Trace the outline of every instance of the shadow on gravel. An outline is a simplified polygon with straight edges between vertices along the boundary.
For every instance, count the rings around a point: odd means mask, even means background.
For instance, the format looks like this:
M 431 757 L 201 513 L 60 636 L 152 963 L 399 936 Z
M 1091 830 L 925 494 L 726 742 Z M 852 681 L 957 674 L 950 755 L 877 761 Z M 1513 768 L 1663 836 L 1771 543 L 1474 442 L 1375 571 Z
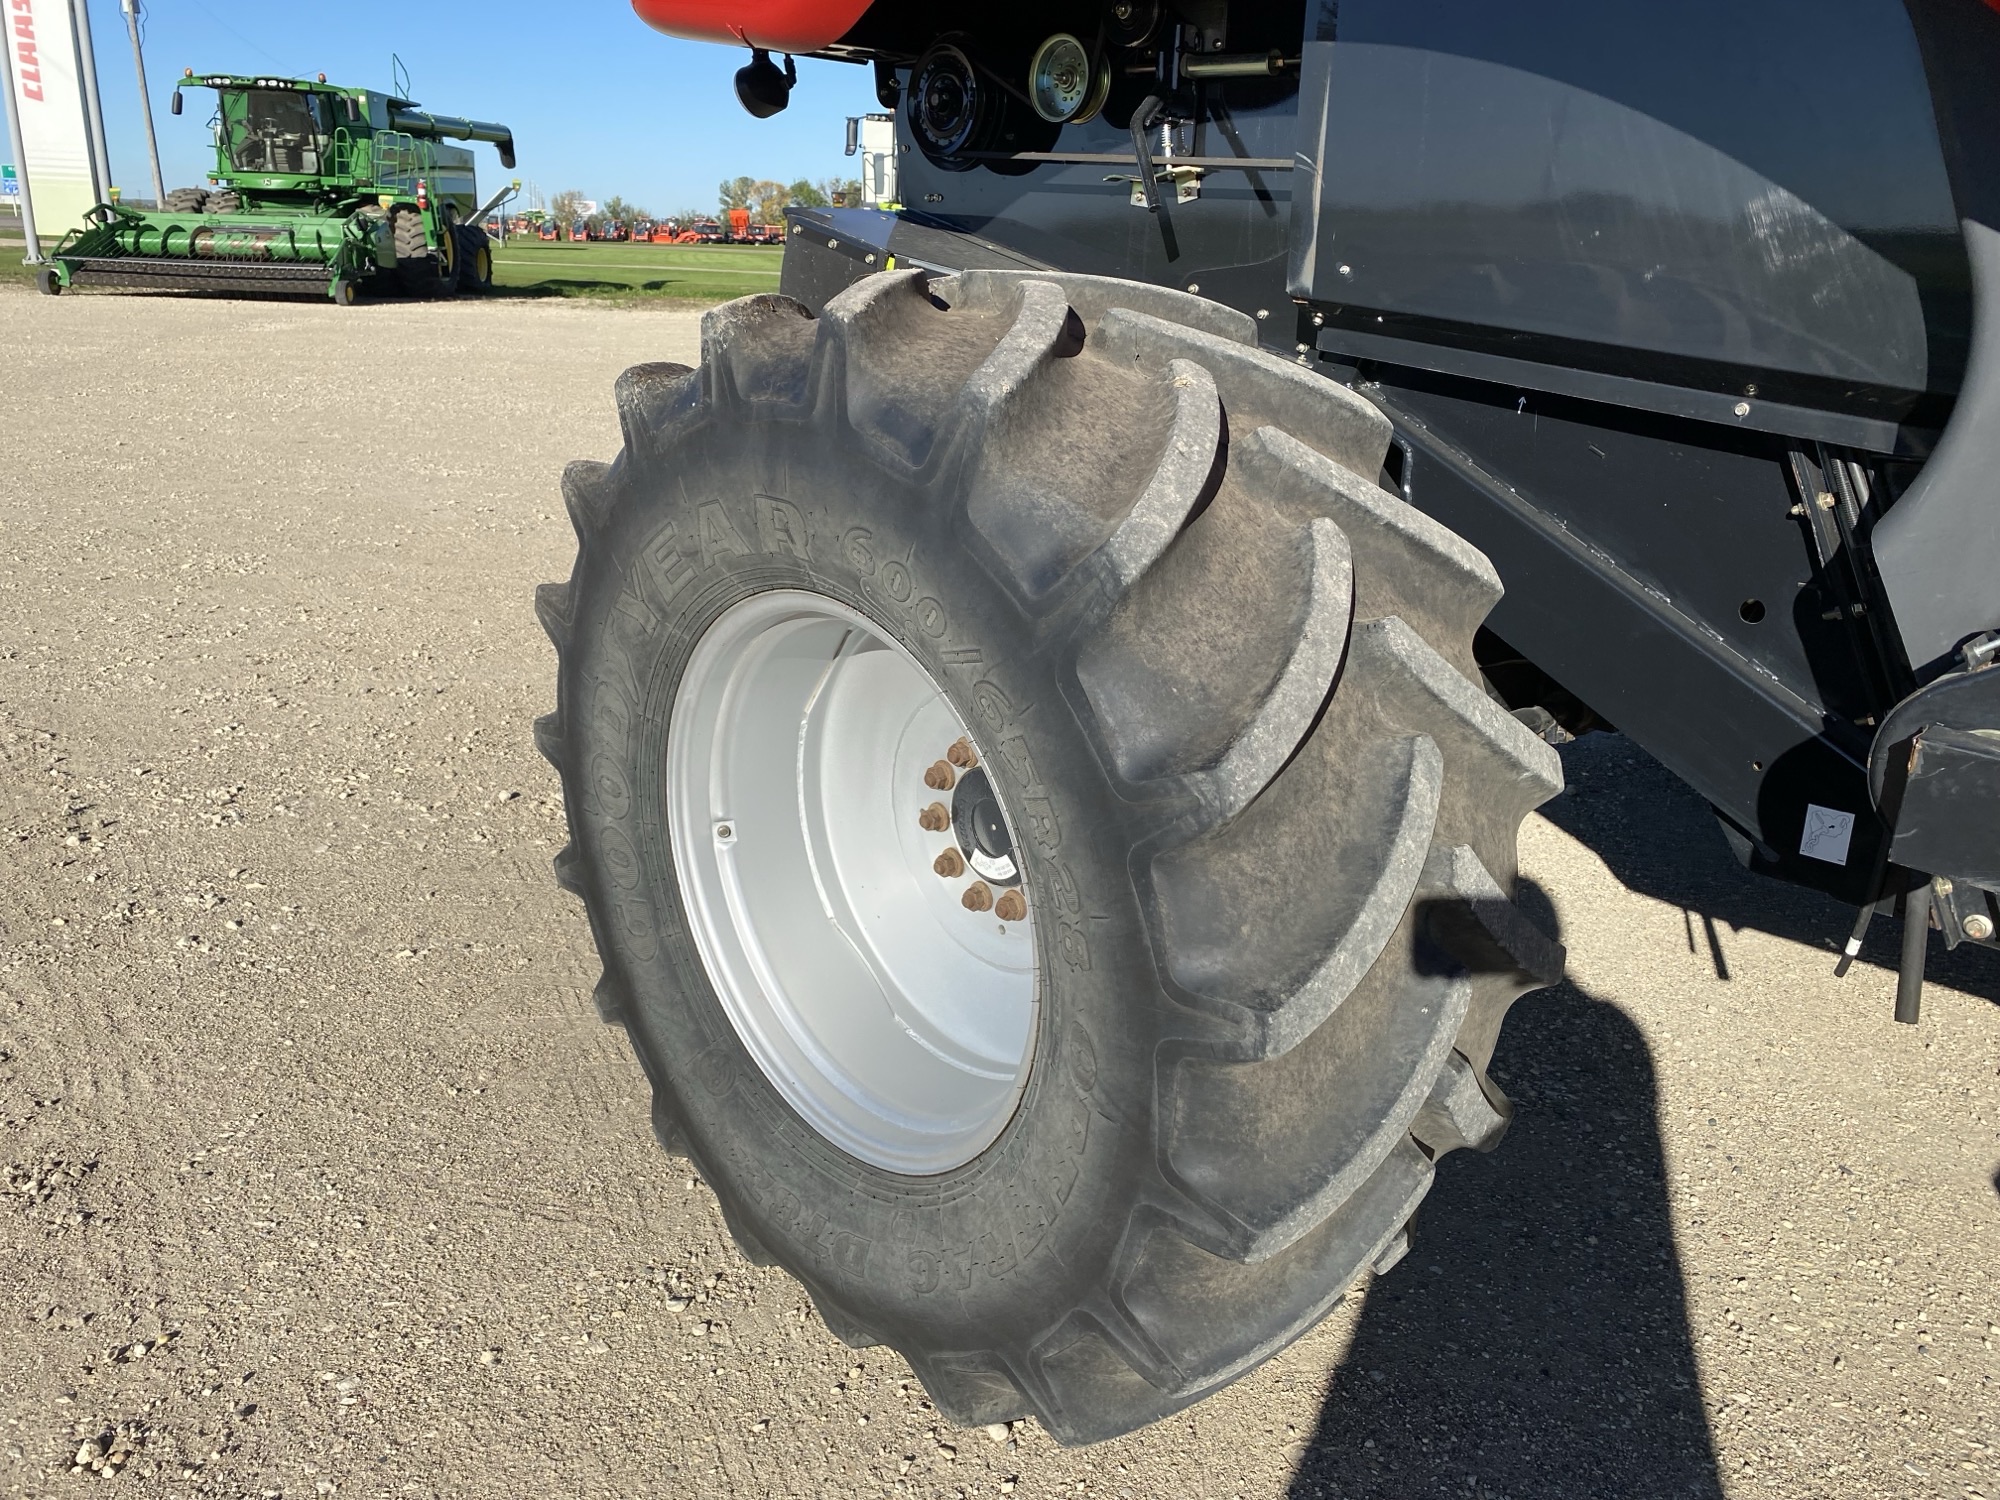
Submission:
M 1492 1157 L 1460 1152 L 1443 1159 L 1405 1262 L 1370 1288 L 1353 1348 L 1335 1377 L 1291 1489 L 1293 1500 L 1498 1496 L 1518 1499 L 1709 1500 L 1722 1494 L 1698 1380 L 1667 1203 L 1652 1057 L 1639 1031 L 1619 1009 L 1568 983 L 1523 997 L 1512 1009 L 1490 1071 L 1518 1104 L 1513 1129 Z M 1689 946 L 1728 981 L 1730 930 L 1757 929 L 1825 951 L 1829 974 L 1854 912 L 1829 898 L 1752 875 L 1735 862 L 1706 803 L 1624 736 L 1598 733 L 1562 748 L 1568 789 L 1541 813 L 1596 853 L 1627 888 L 1682 907 Z M 1969 994 L 2000 1001 L 2000 962 L 1969 946 L 1950 954 L 1934 934 L 1929 978 Z M 1893 972 L 1898 954 L 1896 924 L 1879 919 L 1864 950 L 1864 961 Z M 1547 931 L 1557 931 L 1545 895 L 1529 884 L 1521 900 Z M 1884 996 L 1880 983 L 1856 986 L 1856 1004 Z
M 1854 919 L 1854 909 L 1823 895 L 1751 874 L 1734 859 L 1706 802 L 1622 734 L 1589 734 L 1561 749 L 1568 790 L 1540 810 L 1543 816 L 1593 850 L 1628 889 L 1682 907 L 1691 951 L 1707 956 L 1720 979 L 1729 980 L 1726 928 L 1756 929 L 1823 950 L 1829 974 Z M 1967 994 L 2000 1003 L 2000 955 L 1965 944 L 1951 952 L 1936 933 L 1932 934 L 1927 978 Z M 1883 916 L 1873 923 L 1860 961 L 1893 973 L 1897 966 L 1900 923 Z M 1882 997 L 1881 985 L 1856 985 L 1856 1004 Z
M 1687 1326 L 1682 1278 L 1668 1214 L 1650 1053 L 1624 1013 L 1567 983 L 1523 997 L 1511 1011 L 1490 1071 L 1518 1105 L 1514 1126 L 1493 1156 L 1460 1151 L 1443 1159 L 1405 1261 L 1370 1289 L 1351 1354 L 1331 1381 L 1320 1420 L 1292 1481 L 1292 1500 L 1454 1497 L 1704 1500 L 1721 1495 Z M 1545 897 L 1530 885 L 1522 901 L 1546 931 L 1557 931 Z

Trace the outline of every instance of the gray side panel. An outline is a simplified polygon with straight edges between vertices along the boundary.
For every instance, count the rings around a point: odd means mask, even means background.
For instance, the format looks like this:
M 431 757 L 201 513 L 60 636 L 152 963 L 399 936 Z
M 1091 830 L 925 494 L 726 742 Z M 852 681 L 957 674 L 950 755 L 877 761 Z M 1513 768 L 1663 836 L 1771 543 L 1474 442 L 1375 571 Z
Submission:
M 1935 672 L 1964 639 L 2000 625 L 2000 230 L 1968 221 L 1964 230 L 1979 293 L 1974 336 L 1974 356 L 1954 415 L 1938 448 L 1916 481 L 1874 529 L 1872 547 L 1909 659 L 1921 678 Z
M 1633 0 L 1554 0 L 1524 8 L 1471 0 L 1343 0 L 1325 74 L 1309 45 L 1302 83 L 1301 124 L 1325 123 L 1300 142 L 1317 175 L 1314 221 L 1294 225 L 1293 289 L 1330 309 L 1328 322 L 1406 338 L 1438 335 L 1511 356 L 1572 362 L 1594 347 L 1610 372 L 1899 417 L 1914 394 L 1955 390 L 1963 364 L 1965 266 L 1925 74 L 1907 15 L 1897 0 L 1686 0 L 1670 7 Z

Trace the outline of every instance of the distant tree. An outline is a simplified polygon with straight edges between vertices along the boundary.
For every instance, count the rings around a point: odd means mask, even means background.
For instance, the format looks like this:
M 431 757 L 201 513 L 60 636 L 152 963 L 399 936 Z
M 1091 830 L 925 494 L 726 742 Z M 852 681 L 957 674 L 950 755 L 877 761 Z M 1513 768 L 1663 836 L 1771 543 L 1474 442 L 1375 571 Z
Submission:
M 802 179 L 790 185 L 788 191 L 791 205 L 806 208 L 821 208 L 830 206 L 828 199 L 821 189 L 809 181 Z
M 583 206 L 588 200 L 581 190 L 570 189 L 559 192 L 551 201 L 549 212 L 550 217 L 566 234 L 572 224 L 583 216 Z
M 774 225 L 783 223 L 785 208 L 790 200 L 790 189 L 774 181 L 764 180 L 757 183 L 753 189 L 751 204 L 753 221 L 760 223 Z
M 628 225 L 642 221 L 648 220 L 652 217 L 642 205 L 624 200 L 621 196 L 615 195 L 603 204 L 602 211 L 608 220 L 622 222 Z
M 720 207 L 725 213 L 732 209 L 749 207 L 757 189 L 757 181 L 747 176 L 724 180 L 719 186 L 719 197 Z

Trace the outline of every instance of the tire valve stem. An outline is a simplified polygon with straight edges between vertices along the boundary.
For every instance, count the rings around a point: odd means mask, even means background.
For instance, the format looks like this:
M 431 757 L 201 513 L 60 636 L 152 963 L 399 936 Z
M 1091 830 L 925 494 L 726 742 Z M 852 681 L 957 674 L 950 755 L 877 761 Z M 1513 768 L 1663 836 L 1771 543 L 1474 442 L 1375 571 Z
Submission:
M 928 832 L 939 832 L 951 827 L 951 816 L 949 811 L 941 802 L 932 802 L 919 813 L 919 827 Z
M 1026 917 L 1027 907 L 1023 895 L 1017 890 L 1010 889 L 1001 894 L 994 907 L 995 915 L 1003 922 L 1020 922 Z
M 946 759 L 953 766 L 963 770 L 972 769 L 978 765 L 978 758 L 971 746 L 967 737 L 960 737 L 946 752 Z
M 957 849 L 947 849 L 938 855 L 933 864 L 934 873 L 946 879 L 955 879 L 965 872 L 965 862 Z
M 924 776 L 925 785 L 934 790 L 950 790 L 956 782 L 956 774 L 952 766 L 946 761 L 940 760 L 927 769 Z
M 991 910 L 994 904 L 991 890 L 984 881 L 975 881 L 966 889 L 961 898 L 962 905 L 967 909 L 976 913 Z

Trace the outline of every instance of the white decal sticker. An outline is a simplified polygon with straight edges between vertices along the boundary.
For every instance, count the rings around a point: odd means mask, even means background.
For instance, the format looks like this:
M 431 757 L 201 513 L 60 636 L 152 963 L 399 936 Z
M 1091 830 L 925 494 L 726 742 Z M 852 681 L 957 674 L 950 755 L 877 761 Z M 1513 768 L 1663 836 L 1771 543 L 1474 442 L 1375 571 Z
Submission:
M 1799 853 L 1804 856 L 1843 866 L 1847 864 L 1855 814 L 1808 803 Z

